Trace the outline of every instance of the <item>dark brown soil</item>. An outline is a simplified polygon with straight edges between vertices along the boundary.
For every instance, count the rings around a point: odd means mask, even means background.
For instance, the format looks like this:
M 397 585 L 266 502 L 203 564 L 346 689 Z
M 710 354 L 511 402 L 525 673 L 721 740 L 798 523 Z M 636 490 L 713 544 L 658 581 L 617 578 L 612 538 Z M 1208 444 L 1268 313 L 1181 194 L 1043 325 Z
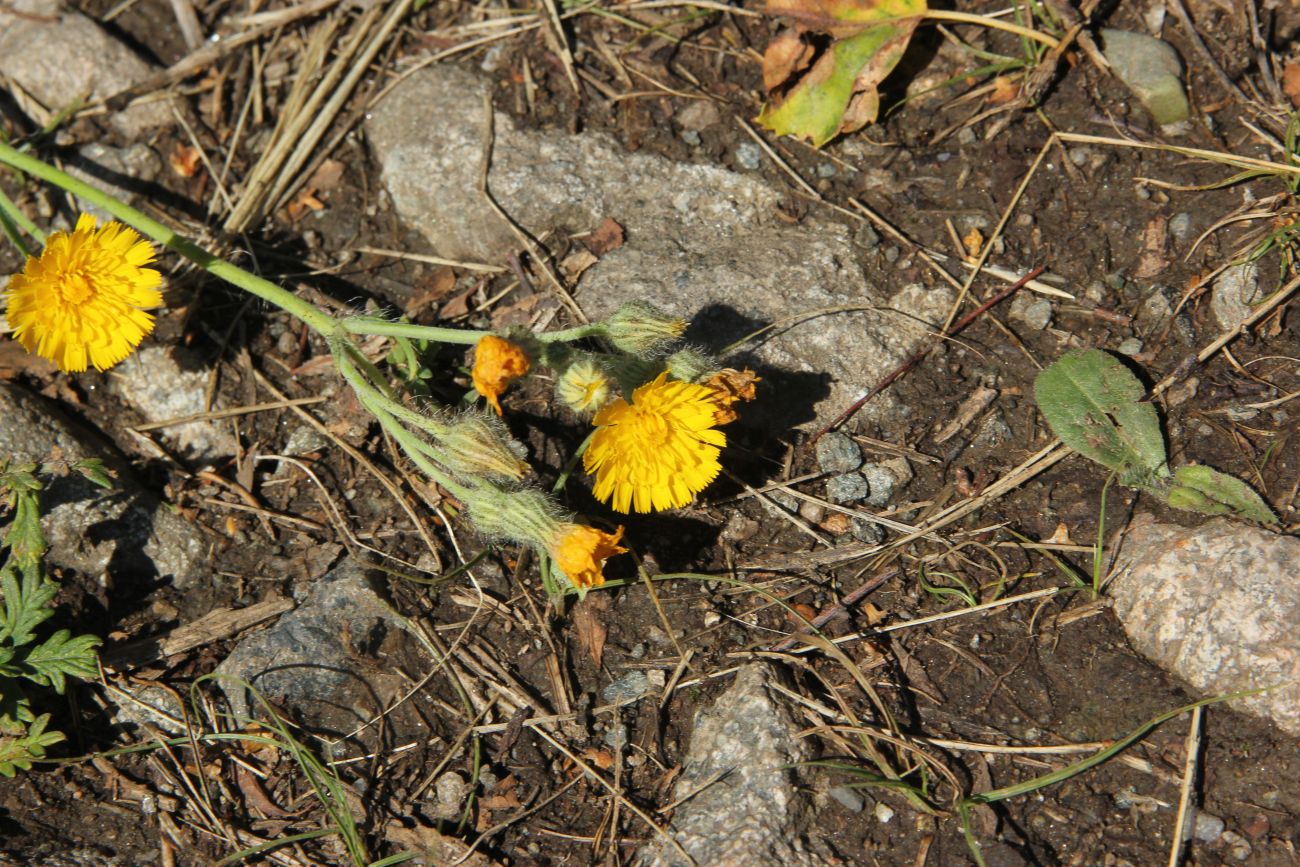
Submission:
M 979 491 L 1051 439 L 1031 397 L 1035 373 L 1071 347 L 1143 342 L 1133 366 L 1154 383 L 1219 334 L 1201 277 L 1238 254 L 1269 221 L 1226 226 L 1195 247 L 1160 234 L 1185 212 L 1192 240 L 1243 204 L 1243 185 L 1209 189 L 1233 170 L 1159 151 L 1073 145 L 1051 149 L 1026 189 L 997 261 L 1022 269 L 1043 265 L 1086 305 L 1055 302 L 1051 327 L 1033 331 L 1001 304 L 890 387 L 908 413 L 889 427 L 854 418 L 843 430 L 932 456 L 897 499 L 901 521 Z M 918 814 L 901 797 L 872 788 L 860 813 L 825 795 L 849 775 L 819 771 L 808 778 L 821 809 L 804 833 L 848 864 L 963 864 L 970 860 L 952 800 L 1036 776 L 1083 756 L 969 752 L 950 742 L 1035 746 L 1108 741 L 1196 697 L 1132 651 L 1112 613 L 1081 590 L 843 645 L 909 734 L 945 742 L 924 748 L 962 789 L 935 785 L 936 816 Z M 979 65 L 924 27 L 889 90 L 884 121 L 819 151 L 786 139 L 772 145 L 831 204 L 860 200 L 912 242 L 956 255 L 951 230 L 991 232 L 1053 130 L 1164 141 L 1125 88 L 1073 50 L 1037 111 L 1016 109 L 952 129 L 995 105 L 986 98 L 957 99 L 987 81 L 985 75 L 931 88 Z M 764 19 L 679 7 L 658 9 L 681 44 L 638 33 L 611 16 L 577 15 L 568 34 L 589 77 L 578 100 L 551 45 L 534 31 L 497 44 L 498 108 L 542 129 L 607 131 L 631 149 L 751 171 L 737 155 L 762 98 L 759 56 L 776 26 Z M 622 711 L 636 759 L 620 770 L 627 797 L 651 811 L 665 803 L 696 712 L 728 683 L 719 673 L 772 644 L 793 624 L 759 595 L 714 582 L 664 581 L 652 598 L 624 564 L 612 571 L 630 582 L 560 614 L 546 609 L 535 566 L 510 547 L 491 550 L 476 572 L 485 589 L 549 632 L 574 693 L 600 705 L 599 690 L 630 669 L 676 670 L 679 651 L 692 653 L 686 681 L 660 712 L 648 701 Z M 416 694 L 435 739 L 340 771 L 365 808 L 354 811 L 373 859 L 435 843 L 438 832 L 468 843 L 496 823 L 479 850 L 503 864 L 606 862 L 610 836 L 626 841 L 608 863 L 624 860 L 649 831 L 625 811 L 610 830 L 608 794 L 586 780 L 565 790 L 575 766 L 528 730 L 489 734 L 452 753 L 447 769 L 514 780 L 470 805 L 468 825 L 434 821 L 413 803 L 424 780 L 466 729 L 453 684 L 435 676 Z M 269 840 L 329 825 L 292 761 L 261 759 L 273 802 L 294 805 L 290 819 L 265 819 L 227 751 L 205 747 L 202 772 L 187 748 L 49 765 L 0 783 L 0 849 L 19 864 L 75 846 L 129 863 L 212 863 L 239 848 L 203 829 L 176 774 L 206 775 L 219 820 Z M 284 530 L 271 542 L 254 519 L 202 505 L 225 491 L 193 474 L 204 468 L 138 452 L 130 412 L 104 395 L 100 375 L 61 378 L 4 350 L 0 374 L 59 398 L 134 454 L 147 478 L 212 538 L 214 582 L 201 593 L 131 585 L 129 575 L 107 596 L 91 576 L 67 575 L 61 619 L 120 641 L 164 632 L 212 610 L 299 591 L 325 572 L 344 549 L 333 531 Z M 1120 760 L 974 815 L 974 830 L 989 865 L 1165 864 L 1185 759 L 1186 716 L 1153 731 Z M 1295 392 L 1300 342 L 1294 309 L 1284 308 L 1199 369 L 1194 394 L 1161 410 L 1174 462 L 1198 461 L 1254 482 L 1293 533 L 1298 479 L 1293 402 L 1239 421 L 1221 409 Z M 1247 844 L 1193 842 L 1187 864 L 1294 865 L 1300 840 L 1300 755 L 1295 740 L 1251 718 L 1215 706 L 1207 712 L 1194 800 Z M 942 565 L 975 585 L 981 600 L 1070 583 L 1042 554 L 998 543 L 1053 537 L 1062 527 L 1083 546 L 1095 539 L 1105 472 L 1075 455 L 948 530 L 973 544 Z M 292 398 L 316 394 L 331 368 L 304 364 L 325 353 L 292 319 L 247 305 L 232 290 L 178 273 L 155 339 L 188 345 L 199 364 L 220 366 L 222 406 L 257 402 L 254 368 Z M 809 540 L 724 479 L 683 512 L 628 521 L 628 532 L 652 571 L 726 574 L 735 567 L 798 560 Z M 1250 122 L 1281 138 L 1290 106 L 1277 103 L 1255 64 L 1245 17 L 1208 1 L 1187 4 L 1226 75 L 1262 96 L 1253 104 L 1228 91 L 1171 15 L 1164 33 L 1189 63 L 1189 89 L 1199 113 L 1177 145 L 1276 160 Z M 278 214 L 250 238 L 268 274 L 294 281 L 353 245 L 424 250 L 420 240 L 377 205 L 377 182 L 363 147 L 350 137 L 331 156 L 345 166 L 338 184 L 317 194 L 325 210 Z M 927 542 L 892 562 L 741 572 L 740 577 L 820 612 L 887 567 L 899 574 L 827 626 L 833 636 L 961 608 L 920 588 L 915 558 L 939 550 Z M 393 305 L 426 322 L 473 279 L 414 263 L 366 256 L 310 284 L 332 303 Z M 419 557 L 418 540 L 378 482 L 335 448 L 314 465 L 327 487 L 348 496 L 353 532 L 402 557 Z M 530 444 L 544 482 L 553 481 L 586 432 L 538 392 L 514 395 L 513 431 Z M 754 485 L 817 471 L 803 432 L 779 441 L 740 424 L 727 458 L 735 476 Z M 70 738 L 60 754 L 73 757 L 140 742 L 110 725 L 88 685 L 45 707 Z M 490 618 L 473 635 L 537 695 L 551 695 L 540 634 Z M 877 715 L 841 662 L 810 654 L 790 663 L 801 692 L 876 724 Z M 142 0 L 112 22 L 117 31 L 167 65 L 186 54 L 162 0 Z M 457 583 L 432 588 L 393 578 L 390 590 L 398 609 L 431 625 L 461 623 L 467 610 L 450 599 Z M 933 434 L 976 387 L 989 384 L 1001 393 L 992 410 L 1011 433 L 1002 443 L 975 440 L 986 414 L 942 445 Z M 385 64 L 445 47 L 442 29 L 472 20 L 461 3 L 426 5 Z M 912 247 L 889 235 L 863 255 L 871 273 L 888 286 L 937 280 Z M 334 432 L 391 468 L 392 453 L 351 400 L 312 408 Z M 229 652 L 226 642 L 136 673 L 183 692 Z M 1189 525 L 1201 520 L 1115 486 L 1105 509 L 1111 529 L 1143 511 Z M 312 486 L 305 481 L 266 490 L 264 506 L 329 525 Z M 269 454 L 284 444 L 287 413 L 261 413 L 239 421 L 243 444 Z M 688 142 L 679 118 L 692 101 L 656 87 L 721 97 L 724 117 Z M 463 355 L 454 348 L 433 356 L 433 396 L 454 403 L 465 390 Z M 214 125 L 211 89 L 187 98 L 204 145 L 215 146 L 233 123 L 230 104 Z M 758 172 L 789 189 L 787 215 L 838 219 L 836 212 L 798 192 L 785 173 L 765 157 Z M 187 179 L 166 170 L 158 183 L 200 215 L 213 191 L 203 171 Z M 578 716 L 568 747 L 599 760 L 610 718 Z M 347 863 L 343 850 L 326 838 L 286 849 L 298 863 Z M 527 294 L 520 290 L 454 324 L 487 328 Z M 1155 285 L 1183 306 L 1176 318 L 1151 321 L 1141 311 Z M 579 622 L 594 616 L 609 631 L 599 666 L 580 640 Z M 80 119 L 50 151 L 108 136 L 94 119 Z M 961 32 L 990 50 L 1018 55 L 1013 37 L 970 29 Z M 820 738 L 822 756 L 861 762 L 860 743 Z M 597 46 L 606 45 L 642 74 L 629 88 Z M 1122 4 L 1099 24 L 1143 31 L 1137 14 Z M 1263 285 L 1274 287 L 1285 267 L 1275 251 L 1262 258 Z M 1263 177 L 1248 184 L 1256 199 L 1287 192 L 1284 182 Z M 248 53 L 236 51 L 208 72 L 234 78 Z M 176 132 L 150 143 L 165 159 L 187 141 Z M 597 508 L 571 480 L 574 508 Z M 1086 576 L 1089 553 L 1061 555 Z M 101 16 L 115 3 L 87 0 L 80 8 Z M 16 271 L 20 259 L 4 247 L 0 271 Z M 1267 52 L 1283 63 L 1290 47 L 1277 42 Z M 864 390 L 887 371 L 862 371 Z M 483 49 L 449 62 L 479 63 Z M 981 298 L 1002 286 L 976 282 Z M 236 154 L 237 174 L 254 155 Z M 895 814 L 881 822 L 876 800 Z M 818 481 L 797 488 L 820 496 Z

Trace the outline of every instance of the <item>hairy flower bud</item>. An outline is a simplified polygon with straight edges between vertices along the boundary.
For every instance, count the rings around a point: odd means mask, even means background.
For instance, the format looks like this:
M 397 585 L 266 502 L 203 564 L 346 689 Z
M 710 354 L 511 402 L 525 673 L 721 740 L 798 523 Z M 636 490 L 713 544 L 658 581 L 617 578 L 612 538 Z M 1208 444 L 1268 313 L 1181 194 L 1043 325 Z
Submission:
M 680 338 L 686 327 L 686 322 L 682 319 L 671 316 L 644 302 L 628 302 L 610 317 L 605 324 L 608 338 L 617 349 L 634 355 L 653 356 L 663 351 L 672 343 Z
M 576 360 L 566 369 L 557 382 L 556 394 L 563 403 L 576 413 L 585 414 L 593 413 L 606 403 L 610 396 L 610 378 L 594 359 L 587 357 Z
M 504 425 L 496 418 L 480 412 L 466 412 L 452 418 L 440 433 L 438 445 L 448 469 L 460 477 L 484 477 L 501 481 L 520 481 L 529 471 L 529 465 L 522 459 L 526 451 L 522 445 L 510 437 Z

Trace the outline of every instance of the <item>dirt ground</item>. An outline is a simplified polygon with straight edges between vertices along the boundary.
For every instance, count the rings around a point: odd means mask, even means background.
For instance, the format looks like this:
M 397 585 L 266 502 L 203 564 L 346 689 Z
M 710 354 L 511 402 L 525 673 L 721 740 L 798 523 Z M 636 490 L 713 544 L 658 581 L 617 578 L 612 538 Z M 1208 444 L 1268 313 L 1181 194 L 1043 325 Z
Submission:
M 739 158 L 763 96 L 759 55 L 778 27 L 771 19 L 683 5 L 572 15 L 565 24 L 584 82 L 578 98 L 554 44 L 533 30 L 448 57 L 475 66 L 492 50 L 498 109 L 538 129 L 604 130 L 632 149 L 754 172 L 787 189 L 786 217 L 853 220 L 853 199 L 870 208 L 881 243 L 862 252 L 867 272 L 894 286 L 938 281 L 915 245 L 960 257 L 959 240 L 974 230 L 988 238 L 1053 131 L 1142 140 L 1278 161 L 1291 106 L 1257 61 L 1287 68 L 1295 13 L 1260 4 L 1261 49 L 1239 4 L 1194 0 L 1186 5 L 1217 71 L 1171 12 L 1163 32 L 1186 61 L 1194 118 L 1176 139 L 1156 127 L 1122 85 L 1073 48 L 1037 108 L 1018 107 L 979 62 L 927 25 L 888 84 L 882 121 L 818 151 L 795 141 L 766 137 L 789 168 L 813 185 L 819 202 L 767 156 L 756 171 Z M 1070 348 L 1142 341 L 1133 365 L 1154 383 L 1220 334 L 1204 278 L 1300 213 L 1284 181 L 1271 176 L 1217 187 L 1234 169 L 1180 154 L 1101 144 L 1055 144 L 1025 188 L 995 260 L 1021 270 L 1041 265 L 1081 302 L 1054 300 L 1050 326 L 1031 328 L 1004 301 L 889 387 L 908 419 L 890 428 L 853 418 L 844 427 L 874 460 L 909 454 L 916 476 L 895 499 L 893 515 L 909 522 L 982 490 L 1051 439 L 1031 397 L 1035 373 Z M 855 779 L 844 772 L 811 771 L 805 781 L 819 808 L 802 833 L 847 864 L 963 864 L 971 859 L 952 802 L 1058 768 L 1083 755 L 980 751 L 969 744 L 1036 746 L 1104 742 L 1196 697 L 1132 651 L 1106 604 L 1080 590 L 916 626 L 842 646 L 936 768 L 933 816 L 883 788 L 864 788 L 861 811 L 826 793 Z M 611 829 L 611 798 L 527 729 L 467 738 L 464 718 L 428 713 L 433 737 L 340 769 L 371 858 L 427 847 L 444 834 L 453 855 L 471 841 L 492 862 L 518 864 L 622 863 L 650 832 L 625 810 Z M 624 796 L 651 812 L 665 804 L 696 713 L 727 685 L 723 671 L 769 647 L 794 625 L 759 594 L 719 583 L 664 581 L 652 597 L 623 563 L 611 571 L 631 583 L 561 613 L 546 609 L 535 566 L 509 547 L 491 550 L 476 567 L 485 589 L 548 633 L 575 694 L 591 696 L 631 669 L 673 672 L 688 651 L 690 686 L 621 714 L 639 760 L 619 769 Z M 239 779 L 236 744 L 168 757 L 153 751 L 45 765 L 0 784 L 0 851 L 19 864 L 72 846 L 129 864 L 212 863 L 240 848 L 229 828 L 270 840 L 330 826 L 294 762 L 261 756 L 262 798 L 286 808 L 274 814 Z M 869 558 L 808 568 L 808 537 L 754 501 L 741 487 L 818 473 L 807 430 L 774 437 L 740 422 L 725 458 L 730 473 L 686 511 L 626 522 L 654 568 L 737 576 L 817 613 L 888 569 L 898 573 L 826 625 L 832 636 L 962 609 L 962 603 L 921 589 L 917 558 L 943 549 L 928 541 Z M 162 633 L 220 606 L 244 606 L 317 580 L 345 541 L 328 529 L 289 531 L 268 542 L 255 519 L 202 505 L 226 492 L 180 461 L 145 452 L 125 429 L 138 419 L 98 387 L 101 376 L 60 377 L 9 348 L 0 357 L 0 376 L 56 397 L 134 456 L 143 474 L 213 540 L 215 581 L 198 593 L 118 584 L 110 595 L 92 577 L 66 573 L 58 623 L 125 641 Z M 1186 754 L 1186 716 L 1161 726 L 1124 754 L 1068 781 L 976 811 L 972 825 L 990 865 L 1166 864 Z M 363 255 L 338 268 L 337 251 L 359 246 L 429 251 L 377 201 L 377 171 L 355 135 L 327 154 L 343 171 L 246 235 L 267 274 L 300 285 L 305 274 L 331 269 L 312 286 L 341 304 L 369 298 L 431 324 L 477 278 L 414 262 Z M 1296 391 L 1300 342 L 1294 309 L 1284 306 L 1194 372 L 1199 386 L 1160 406 L 1173 460 L 1202 462 L 1252 482 L 1294 533 L 1298 473 L 1293 402 L 1249 416 L 1224 410 Z M 1300 754 L 1296 742 L 1259 721 L 1216 706 L 1207 712 L 1193 794 L 1202 811 L 1222 818 L 1232 833 L 1192 845 L 1184 863 L 1278 865 L 1300 862 Z M 981 601 L 1069 584 L 1058 565 L 1016 539 L 1093 543 L 1105 477 L 1101 469 L 1075 455 L 947 529 L 966 544 L 936 568 L 962 576 Z M 221 367 L 219 406 L 255 402 L 254 367 L 290 397 L 310 396 L 332 372 L 290 318 L 249 305 L 232 290 L 187 271 L 175 275 L 155 341 L 186 346 L 203 365 Z M 254 44 L 270 67 L 293 63 L 315 18 L 230 52 L 181 88 L 199 142 L 224 158 Z M 350 491 L 351 530 L 409 561 L 421 557 L 419 541 L 366 469 L 328 448 L 316 466 L 335 493 Z M 377 82 L 408 60 L 466 43 L 495 6 L 435 2 L 412 14 L 372 75 Z M 543 484 L 551 485 L 586 432 L 536 386 L 536 401 L 521 393 L 512 431 L 531 445 Z M 806 653 L 788 664 L 796 690 L 873 725 L 881 721 L 842 660 Z M 136 742 L 107 721 L 87 685 L 47 708 L 71 738 L 60 754 L 76 757 Z M 140 0 L 106 26 L 163 66 L 187 55 L 162 0 Z M 413 792 L 440 767 L 504 781 L 469 804 L 463 821 L 433 819 L 411 806 Z M 475 628 L 513 677 L 545 695 L 549 676 L 533 637 L 497 616 Z M 463 622 L 455 582 L 431 587 L 391 578 L 396 607 L 433 625 Z M 341 400 L 318 409 L 330 429 L 392 470 L 395 458 L 356 405 Z M 221 642 L 133 673 L 183 692 L 230 650 Z M 1189 526 L 1201 520 L 1115 486 L 1108 495 L 1107 528 L 1120 527 L 1140 511 Z M 156 182 L 191 220 L 215 193 L 202 167 L 186 176 L 166 169 Z M 125 144 L 93 116 L 72 119 L 44 152 L 53 157 L 90 140 Z M 322 520 L 310 485 L 281 485 L 260 495 L 267 509 Z M 284 442 L 282 412 L 242 419 L 241 441 L 271 454 Z M 278 848 L 279 863 L 347 863 L 334 836 Z M 938 444 L 935 433 L 980 385 L 1000 396 L 954 438 Z M 440 351 L 434 396 L 453 403 L 464 393 L 463 353 Z M 862 741 L 820 731 L 817 754 L 867 767 Z M 722 119 L 686 137 L 680 117 L 701 92 L 715 97 Z M 518 289 L 487 307 L 454 315 L 450 324 L 488 328 L 526 293 Z M 1145 31 L 1138 5 L 1108 3 L 1093 24 Z M 966 41 L 1019 57 L 1015 37 L 975 27 L 955 27 Z M 430 708 L 459 707 L 451 682 L 433 676 L 416 696 Z M 1277 247 L 1260 260 L 1265 292 L 1294 275 Z M 610 751 L 590 724 L 568 746 L 597 764 Z M 191 144 L 176 128 L 147 142 L 167 161 Z M 199 812 L 177 776 L 210 786 L 211 809 Z M 236 178 L 256 158 L 254 129 L 231 158 Z M 1175 317 L 1149 314 L 1152 287 L 1168 287 Z M 588 651 L 592 617 L 607 630 L 601 664 Z M 247 10 L 239 3 L 208 6 L 206 26 Z M 1000 442 L 974 436 L 991 414 L 1007 426 Z M 1086 575 L 1092 554 L 1080 547 L 1058 555 Z M 1268 215 L 1214 227 L 1252 201 Z M 272 107 L 289 85 L 284 67 L 264 95 Z M 77 7 L 100 19 L 116 4 L 93 0 Z M 29 133 L 13 109 L 4 115 L 10 137 Z M 456 561 L 444 530 L 432 522 L 446 564 Z M 6 175 L 4 188 L 22 202 L 34 194 Z M 574 508 L 599 508 L 570 480 Z M 1006 284 L 976 281 L 981 298 Z M 865 390 L 888 371 L 862 371 Z M 6 247 L 0 271 L 21 267 Z M 506 277 L 471 298 L 494 297 Z M 821 497 L 815 479 L 794 488 Z

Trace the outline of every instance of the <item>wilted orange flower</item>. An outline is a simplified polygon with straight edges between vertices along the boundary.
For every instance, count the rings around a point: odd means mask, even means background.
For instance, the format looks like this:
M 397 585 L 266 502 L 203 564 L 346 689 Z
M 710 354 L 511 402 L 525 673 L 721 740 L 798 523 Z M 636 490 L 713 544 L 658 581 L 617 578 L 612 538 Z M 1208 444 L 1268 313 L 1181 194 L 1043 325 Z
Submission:
M 23 273 L 12 276 L 7 291 L 6 317 L 15 337 L 26 349 L 50 360 L 66 373 L 86 371 L 88 363 L 102 372 L 124 359 L 154 327 L 154 317 L 142 309 L 162 304 L 160 272 L 144 267 L 155 259 L 154 248 L 133 230 L 114 221 L 97 230 L 95 216 L 82 213 L 72 233 L 56 232 L 49 237 L 41 255 L 28 258 Z
M 480 339 L 476 346 L 472 377 L 474 387 L 493 407 L 499 416 L 503 413 L 498 399 L 511 382 L 525 375 L 531 365 L 522 347 L 494 335 L 487 335 Z
M 715 424 L 722 425 L 733 421 L 739 416 L 731 407 L 737 400 L 752 401 L 756 396 L 755 384 L 762 380 L 749 370 L 739 371 L 725 367 L 702 384 L 713 390 L 713 401 L 715 405 Z
M 556 564 L 576 588 L 584 590 L 604 584 L 603 565 L 608 558 L 627 551 L 618 544 L 625 530 L 620 526 L 614 534 L 604 532 L 592 527 L 574 524 L 566 524 L 561 526 L 551 547 L 550 554 Z

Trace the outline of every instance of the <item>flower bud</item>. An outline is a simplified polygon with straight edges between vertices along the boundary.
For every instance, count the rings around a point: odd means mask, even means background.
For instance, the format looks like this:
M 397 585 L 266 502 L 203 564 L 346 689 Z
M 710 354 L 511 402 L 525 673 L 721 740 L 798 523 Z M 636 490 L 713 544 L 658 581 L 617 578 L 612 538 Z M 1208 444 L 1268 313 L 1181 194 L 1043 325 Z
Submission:
M 544 550 L 548 549 L 560 526 L 552 500 L 536 488 L 507 490 L 488 484 L 473 487 L 465 498 L 472 524 L 484 537 L 533 545 Z
M 644 302 L 630 302 L 625 304 L 605 322 L 607 337 L 617 349 L 634 355 L 653 356 L 663 351 L 670 344 L 680 338 L 686 327 L 685 320 L 671 316 Z
M 595 360 L 589 357 L 580 358 L 569 365 L 557 382 L 556 394 L 563 403 L 575 412 L 581 414 L 592 414 L 606 403 L 610 396 L 610 379 Z
M 520 481 L 529 471 L 529 465 L 522 459 L 526 452 L 523 445 L 512 439 L 499 419 L 479 412 L 467 412 L 454 417 L 440 433 L 437 445 L 447 468 L 462 478 L 484 477 L 499 481 Z
M 668 356 L 664 361 L 671 378 L 686 382 L 700 382 L 715 373 L 721 368 L 719 362 L 709 354 L 695 348 L 687 347 Z

